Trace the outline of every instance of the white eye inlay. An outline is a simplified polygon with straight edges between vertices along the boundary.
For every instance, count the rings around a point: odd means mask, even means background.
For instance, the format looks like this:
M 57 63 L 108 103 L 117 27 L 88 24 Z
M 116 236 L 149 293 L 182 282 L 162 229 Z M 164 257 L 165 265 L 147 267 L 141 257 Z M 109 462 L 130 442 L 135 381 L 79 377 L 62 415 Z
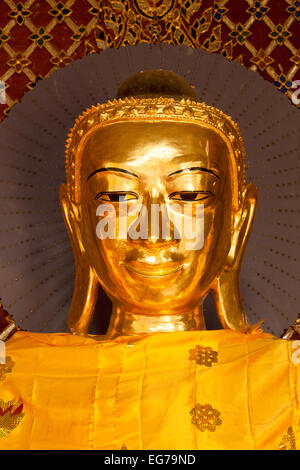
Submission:
M 211 197 L 214 197 L 214 194 L 210 191 L 176 191 L 169 195 L 169 199 L 174 200 L 188 202 L 193 202 L 202 201 Z
M 110 192 L 108 191 L 104 192 L 101 192 L 96 195 L 95 199 L 98 200 L 108 201 L 113 203 L 117 203 L 129 201 L 138 199 L 138 195 L 133 192 L 127 192 L 119 191 L 121 192 L 113 191 Z

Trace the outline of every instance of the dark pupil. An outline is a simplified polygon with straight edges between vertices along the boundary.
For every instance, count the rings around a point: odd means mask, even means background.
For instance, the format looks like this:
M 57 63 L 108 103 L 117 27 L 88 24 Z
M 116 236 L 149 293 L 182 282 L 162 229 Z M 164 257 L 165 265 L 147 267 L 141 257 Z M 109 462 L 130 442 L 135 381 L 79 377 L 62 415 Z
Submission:
M 197 192 L 192 192 L 188 193 L 182 193 L 181 197 L 183 197 L 181 198 L 187 201 L 195 201 L 197 197 Z
M 116 194 L 110 194 L 109 197 L 110 201 L 113 202 L 117 202 L 126 200 L 126 195 L 124 194 L 114 193 Z

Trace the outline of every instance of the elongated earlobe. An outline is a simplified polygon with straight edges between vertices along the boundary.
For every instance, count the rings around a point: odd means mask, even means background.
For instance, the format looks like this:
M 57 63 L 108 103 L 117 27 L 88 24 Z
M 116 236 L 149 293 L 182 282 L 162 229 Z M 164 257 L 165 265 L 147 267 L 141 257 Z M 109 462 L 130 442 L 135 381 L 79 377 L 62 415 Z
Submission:
M 76 263 L 76 276 L 71 305 L 68 316 L 68 327 L 73 334 L 86 335 L 88 331 L 93 315 L 95 306 L 98 296 L 98 282 L 93 272 L 90 267 L 81 263 Z
M 240 331 L 245 333 L 251 331 L 251 325 L 244 310 L 240 292 L 240 286 L 239 273 L 235 271 L 228 272 L 222 272 L 217 279 L 213 289 L 213 294 L 218 316 L 223 328 Z
M 73 334 L 84 335 L 88 333 L 89 326 L 91 322 L 95 306 L 98 296 L 98 281 L 93 271 L 86 261 L 85 258 L 81 240 L 80 223 L 80 215 L 77 207 L 73 207 L 72 203 L 69 199 L 65 185 L 61 185 L 60 190 L 60 200 L 66 226 L 72 246 L 75 259 L 76 273 L 75 283 L 70 310 L 68 316 L 68 325 L 70 330 Z
M 242 208 L 235 216 L 234 225 L 232 235 L 232 242 L 225 267 L 217 278 L 212 288 L 218 316 L 223 327 L 244 332 L 250 332 L 253 328 L 249 322 L 243 307 L 240 291 L 240 271 L 243 257 L 245 250 L 251 231 L 254 222 L 257 204 L 257 189 L 254 184 L 249 184 L 246 189 L 244 195 Z

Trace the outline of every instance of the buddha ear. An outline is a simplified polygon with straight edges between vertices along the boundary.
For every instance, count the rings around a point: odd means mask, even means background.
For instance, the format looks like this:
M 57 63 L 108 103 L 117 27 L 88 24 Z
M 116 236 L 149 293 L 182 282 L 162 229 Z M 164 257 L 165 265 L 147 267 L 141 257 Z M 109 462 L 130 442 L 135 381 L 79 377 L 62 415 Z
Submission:
M 82 242 L 81 229 L 81 218 L 80 207 L 70 200 L 66 185 L 62 184 L 60 188 L 60 201 L 65 222 L 71 242 L 75 260 L 76 272 L 75 284 L 70 308 L 68 316 L 68 324 L 69 328 L 73 334 L 84 335 L 88 333 L 88 329 L 91 322 L 98 295 L 98 281 L 92 269 L 86 260 L 84 248 Z
M 232 232 L 231 247 L 227 259 L 227 269 L 231 269 L 236 270 L 241 268 L 242 261 L 246 246 L 251 233 L 255 218 L 257 205 L 258 194 L 257 187 L 251 183 L 246 186 L 246 188 L 243 193 L 243 198 L 240 211 L 239 209 L 234 215 Z
M 251 231 L 254 222 L 257 204 L 257 187 L 253 184 L 248 184 L 243 194 L 243 200 L 240 208 L 234 215 L 232 230 L 231 245 L 224 268 L 215 281 L 212 287 L 218 315 L 221 323 L 224 328 L 228 328 L 245 332 L 249 332 L 253 329 L 248 320 L 243 307 L 240 291 L 240 271 L 243 257 L 245 250 Z

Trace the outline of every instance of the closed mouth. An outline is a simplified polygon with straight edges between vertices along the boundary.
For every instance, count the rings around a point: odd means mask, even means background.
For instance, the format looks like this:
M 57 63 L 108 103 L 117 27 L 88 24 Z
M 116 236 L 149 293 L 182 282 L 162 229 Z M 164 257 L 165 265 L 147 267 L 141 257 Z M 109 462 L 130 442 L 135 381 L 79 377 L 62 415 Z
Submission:
M 142 276 L 148 278 L 161 278 L 169 276 L 176 273 L 182 269 L 184 265 L 181 265 L 174 267 L 174 264 L 172 267 L 164 265 L 151 265 L 144 263 L 138 262 L 134 262 L 136 263 L 125 264 L 126 269 L 137 275 Z

